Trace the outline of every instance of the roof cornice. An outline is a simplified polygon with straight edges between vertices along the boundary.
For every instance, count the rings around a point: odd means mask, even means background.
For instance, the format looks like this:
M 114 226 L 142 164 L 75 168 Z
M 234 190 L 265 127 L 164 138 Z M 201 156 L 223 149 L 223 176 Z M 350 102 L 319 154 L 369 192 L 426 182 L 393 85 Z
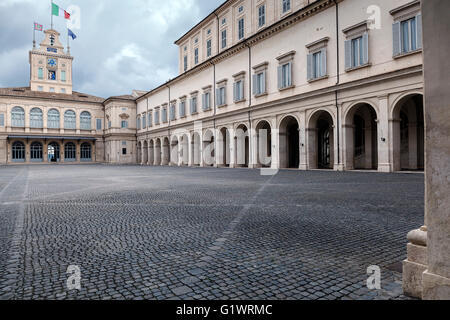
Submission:
M 136 98 L 136 102 L 149 98 L 148 96 L 187 77 L 197 73 L 233 55 L 250 46 L 252 46 L 280 32 L 290 26 L 306 19 L 330 7 L 335 5 L 336 2 L 340 2 L 344 0 L 316 0 L 316 1 L 294 12 L 280 20 L 256 33 L 250 37 L 221 52 L 217 55 L 212 57 L 193 68 L 183 73 L 163 84 L 149 91 L 140 97 Z M 225 2 L 222 6 L 226 4 Z

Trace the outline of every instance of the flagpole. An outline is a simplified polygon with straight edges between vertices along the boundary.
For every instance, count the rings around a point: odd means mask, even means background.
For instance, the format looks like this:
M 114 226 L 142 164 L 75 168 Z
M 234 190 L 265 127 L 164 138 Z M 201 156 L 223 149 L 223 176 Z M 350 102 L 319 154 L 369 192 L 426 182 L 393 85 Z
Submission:
M 68 30 L 69 30 L 67 27 L 67 52 L 70 56 L 70 46 L 69 41 L 70 39 Z
M 36 30 L 35 25 L 34 23 L 33 30 L 33 50 L 36 46 L 35 35 L 35 28 Z
M 51 29 L 53 29 L 53 0 L 51 0 Z

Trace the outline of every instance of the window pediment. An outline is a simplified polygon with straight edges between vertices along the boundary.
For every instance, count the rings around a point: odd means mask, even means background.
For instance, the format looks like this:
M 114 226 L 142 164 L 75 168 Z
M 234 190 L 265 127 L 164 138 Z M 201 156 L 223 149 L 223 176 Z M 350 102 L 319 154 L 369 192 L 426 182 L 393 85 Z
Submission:
M 348 27 L 341 31 L 346 35 L 347 40 L 348 39 L 360 36 L 367 32 L 368 32 L 368 21 L 366 20 L 364 21 L 359 23 L 352 26 Z
M 394 21 L 398 21 L 407 19 L 412 17 L 416 15 L 420 12 L 421 8 L 420 7 L 420 0 L 416 0 L 411 2 L 390 11 L 390 14 L 394 17 Z

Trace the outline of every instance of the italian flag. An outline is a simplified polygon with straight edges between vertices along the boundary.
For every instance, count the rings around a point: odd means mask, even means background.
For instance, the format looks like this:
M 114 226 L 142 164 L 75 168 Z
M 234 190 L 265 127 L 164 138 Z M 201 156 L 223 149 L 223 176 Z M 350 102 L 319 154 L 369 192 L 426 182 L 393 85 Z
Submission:
M 57 16 L 62 16 L 66 19 L 70 19 L 70 14 L 63 9 L 61 8 L 57 5 L 53 3 L 52 4 L 52 15 Z

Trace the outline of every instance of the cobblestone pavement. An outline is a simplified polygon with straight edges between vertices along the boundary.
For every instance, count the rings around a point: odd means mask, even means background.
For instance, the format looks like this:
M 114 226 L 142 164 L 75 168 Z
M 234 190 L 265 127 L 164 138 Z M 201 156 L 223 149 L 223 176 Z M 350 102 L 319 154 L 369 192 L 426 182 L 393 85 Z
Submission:
M 423 174 L 382 174 L 369 172 L 281 171 L 276 176 L 261 176 L 259 170 L 235 169 L 83 165 L 61 166 L 0 166 L 0 299 L 403 299 L 398 265 L 406 256 L 406 232 L 422 225 L 424 200 Z M 366 287 L 367 268 L 371 265 L 381 266 L 382 290 L 369 291 Z M 67 290 L 66 282 L 69 276 L 66 272 L 69 265 L 78 265 L 81 270 L 81 290 Z

